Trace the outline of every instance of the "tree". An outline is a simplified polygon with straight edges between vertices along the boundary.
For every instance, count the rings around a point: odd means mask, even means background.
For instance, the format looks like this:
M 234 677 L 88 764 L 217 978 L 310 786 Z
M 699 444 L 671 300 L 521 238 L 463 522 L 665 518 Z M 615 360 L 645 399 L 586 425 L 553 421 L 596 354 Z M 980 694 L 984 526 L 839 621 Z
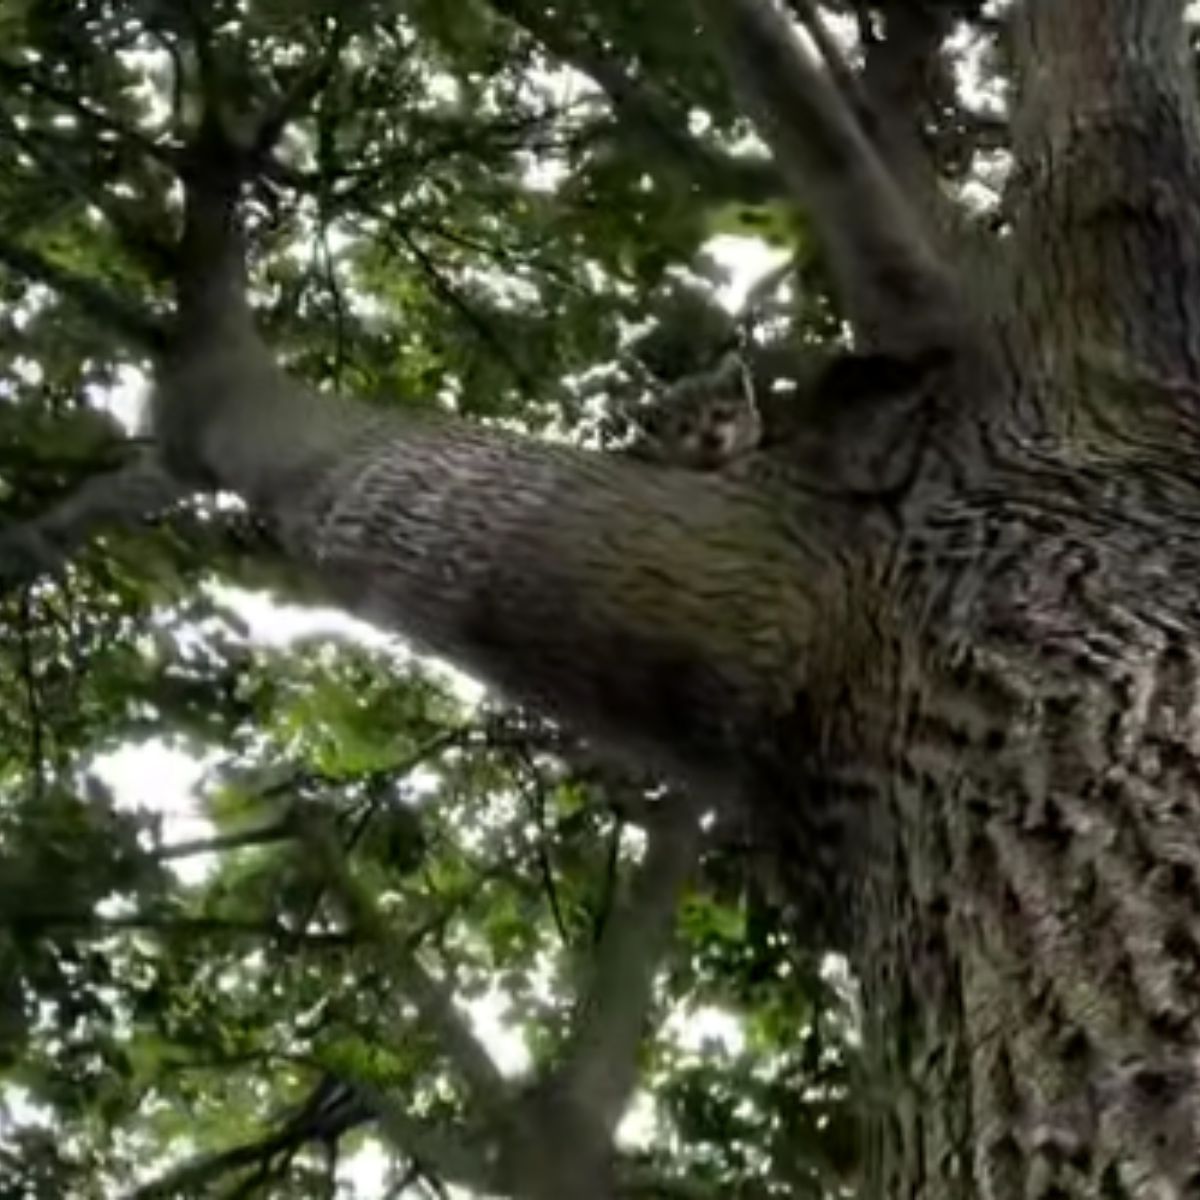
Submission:
M 261 558 L 266 542 L 358 611 L 391 625 L 619 755 L 655 766 L 770 846 L 795 933 L 811 948 L 843 950 L 862 984 L 866 1194 L 958 1197 L 1185 1195 L 1197 1189 L 1196 934 L 1194 446 L 1197 108 L 1184 6 L 1164 0 L 1038 0 L 996 14 L 967 0 L 829 6 L 858 20 L 857 58 L 846 57 L 814 4 L 745 0 L 560 6 L 505 0 L 456 8 L 381 2 L 361 5 L 11 4 L 0 11 L 27 50 L 3 58 L 9 215 L 50 194 L 29 231 L 0 241 L 3 262 L 52 291 L 20 292 L 36 323 L 78 310 L 107 328 L 88 370 L 118 362 L 115 341 L 153 361 L 155 454 L 9 533 L 6 577 L 24 585 L 104 520 L 197 487 L 237 492 L 259 525 L 238 540 L 212 534 L 215 556 Z M 658 316 L 644 357 L 680 375 L 715 348 L 704 324 L 665 280 L 730 210 L 790 242 L 803 284 L 784 335 L 762 339 L 752 352 L 762 380 L 801 379 L 792 402 L 773 401 L 761 453 L 720 474 L 676 470 L 431 413 L 438 372 L 462 411 L 504 418 L 514 403 L 566 395 L 588 360 L 616 354 L 629 317 Z M 632 1186 L 609 1153 L 615 1114 L 629 1093 L 628 1056 L 612 1088 L 564 1075 L 520 1104 L 472 1179 L 530 1196 L 612 1194 Z M 352 927 L 381 944 L 393 975 L 410 970 L 407 953 L 307 818 L 302 836 Z M 946 47 L 965 33 L 983 40 L 1014 87 L 1002 116 L 961 100 Z M 142 69 L 115 50 L 155 43 L 174 65 L 173 103 L 159 114 L 133 89 Z M 1012 159 L 997 205 L 973 216 L 957 185 L 997 146 Z M 574 114 L 568 92 L 537 84 L 543 63 L 569 64 L 602 88 L 608 107 Z M 560 153 L 568 175 L 556 192 L 520 175 L 518 155 L 534 146 Z M 359 295 L 380 294 L 383 319 L 337 286 L 331 230 L 344 230 Z M 814 370 L 803 346 L 850 329 L 854 356 Z M 303 228 L 322 258 L 312 274 L 271 253 Z M 534 290 L 532 298 L 479 283 L 487 259 Z M 371 404 L 357 394 L 396 383 L 418 400 Z M 429 295 L 459 315 L 454 335 L 430 319 Z M 734 151 L 748 118 L 766 152 Z M 461 1072 L 486 1097 L 486 1063 Z

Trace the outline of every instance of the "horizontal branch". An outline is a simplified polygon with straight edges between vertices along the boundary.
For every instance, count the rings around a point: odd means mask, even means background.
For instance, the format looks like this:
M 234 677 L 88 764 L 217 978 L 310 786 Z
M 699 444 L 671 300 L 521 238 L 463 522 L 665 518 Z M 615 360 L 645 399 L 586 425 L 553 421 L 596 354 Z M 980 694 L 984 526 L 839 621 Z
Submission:
M 458 423 L 440 422 L 317 394 L 286 377 L 249 333 L 229 337 L 217 330 L 217 345 L 198 344 L 161 375 L 156 393 L 161 435 L 185 457 L 183 468 L 241 494 L 295 560 L 309 567 L 335 600 L 374 620 L 399 626 L 431 652 L 443 654 L 508 691 L 511 698 L 532 702 L 641 757 L 643 749 L 669 770 L 687 766 L 706 793 L 723 790 L 741 727 L 786 701 L 807 660 L 813 609 L 852 512 L 838 506 L 786 525 L 771 495 L 748 481 L 652 466 Z
M 250 937 L 288 946 L 307 946 L 323 948 L 345 947 L 354 943 L 353 937 L 340 933 L 301 932 L 270 921 L 146 914 L 104 916 L 88 913 L 25 909 L 17 916 L 9 916 L 9 920 L 27 928 L 39 930 L 61 930 L 99 937 L 122 931 L 138 931 L 175 936 L 199 937 L 220 936 Z
M 293 822 L 285 819 L 262 826 L 238 832 L 174 843 L 157 848 L 151 856 L 157 861 L 164 862 L 204 854 L 216 854 L 239 849 L 270 844 L 294 838 L 296 834 Z
M 723 799 L 745 771 L 741 761 L 753 729 L 788 710 L 826 640 L 822 610 L 838 593 L 846 546 L 863 535 L 864 508 L 810 488 L 779 503 L 779 478 L 764 458 L 764 479 L 663 468 L 481 427 L 316 393 L 287 376 L 258 336 L 246 298 L 232 189 L 201 197 L 202 178 L 188 181 L 189 222 L 196 224 L 195 249 L 183 268 L 198 302 L 184 339 L 162 363 L 154 395 L 154 425 L 173 472 L 239 493 L 288 556 L 312 573 L 331 599 L 372 620 L 403 629 L 416 643 L 583 731 L 622 754 L 676 773 L 707 796 Z

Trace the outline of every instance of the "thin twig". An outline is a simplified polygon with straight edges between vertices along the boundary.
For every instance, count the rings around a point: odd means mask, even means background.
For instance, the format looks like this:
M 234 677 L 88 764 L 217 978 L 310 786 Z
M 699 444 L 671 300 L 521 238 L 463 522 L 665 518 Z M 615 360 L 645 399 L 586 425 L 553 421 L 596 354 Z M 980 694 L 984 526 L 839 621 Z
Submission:
M 437 294 L 441 296 L 463 319 L 479 337 L 508 368 L 525 393 L 533 394 L 538 386 L 513 355 L 505 341 L 475 310 L 461 295 L 458 290 L 443 274 L 434 260 L 399 222 L 393 222 L 389 229 L 411 254 Z
M 546 805 L 547 785 L 526 742 L 518 745 L 518 754 L 524 763 L 533 783 L 532 791 L 525 789 L 532 806 L 537 833 L 537 853 L 539 868 L 550 909 L 560 940 L 564 946 L 569 945 L 570 940 L 560 901 L 552 863 L 549 852 L 549 832 L 546 819 Z
M 263 826 L 239 832 L 174 843 L 157 848 L 152 856 L 156 861 L 165 862 L 202 854 L 216 854 L 238 849 L 269 844 L 295 838 L 295 829 L 289 818 Z
M 351 874 L 343 851 L 327 829 L 321 828 L 314 819 L 303 827 L 308 844 L 340 902 L 353 931 L 381 949 L 385 968 L 393 972 L 397 986 L 407 994 L 428 1027 L 437 1037 L 442 1050 L 464 1080 L 483 1113 L 494 1114 L 502 1111 L 510 1093 L 504 1078 L 455 1005 L 448 986 L 431 975 L 418 958 L 409 939 L 398 935 L 390 923 L 382 916 L 368 892 Z
M 103 186 L 92 186 L 64 157 L 64 146 L 60 145 L 50 152 L 18 126 L 12 115 L 0 107 L 0 125 L 8 137 L 28 154 L 46 174 L 57 177 L 69 191 L 85 204 L 95 206 L 104 216 L 124 247 L 159 280 L 168 278 L 174 264 L 169 245 L 154 236 L 145 224 L 134 219 L 118 199 L 106 193 Z
M 0 82 L 7 83 L 11 89 L 27 88 L 31 92 L 72 112 L 86 123 L 97 129 L 111 133 L 148 156 L 174 169 L 178 166 L 178 150 L 174 147 L 156 142 L 144 133 L 123 123 L 109 114 L 94 108 L 71 91 L 39 77 L 33 70 L 0 60 Z
M 303 115 L 328 85 L 335 71 L 348 34 L 346 22 L 334 18 L 331 23 L 334 28 L 324 30 L 324 52 L 315 64 L 300 72 L 293 84 L 276 102 L 261 120 L 255 140 L 255 153 L 261 159 L 267 157 L 275 147 L 289 122 Z
M 20 674 L 25 692 L 26 709 L 29 726 L 29 761 L 31 798 L 38 807 L 44 797 L 46 788 L 45 767 L 45 728 L 35 670 L 31 636 L 32 616 L 32 597 L 30 588 L 26 587 L 21 590 L 18 606 L 20 629 Z
M 60 266 L 0 235 L 0 262 L 19 274 L 48 286 L 79 305 L 93 321 L 116 332 L 140 350 L 158 353 L 166 343 L 166 328 L 148 311 L 131 299 L 93 280 Z
M 632 78 L 622 63 L 602 46 L 596 37 L 579 33 L 579 22 L 572 17 L 566 22 L 548 18 L 543 6 L 524 0 L 489 0 L 492 8 L 520 26 L 555 57 L 590 77 L 606 94 L 619 123 L 653 155 L 656 163 L 671 168 L 716 195 L 733 195 L 744 202 L 755 203 L 774 199 L 784 194 L 783 182 L 770 161 L 755 161 L 728 155 L 696 139 L 687 127 L 685 110 L 645 78 Z

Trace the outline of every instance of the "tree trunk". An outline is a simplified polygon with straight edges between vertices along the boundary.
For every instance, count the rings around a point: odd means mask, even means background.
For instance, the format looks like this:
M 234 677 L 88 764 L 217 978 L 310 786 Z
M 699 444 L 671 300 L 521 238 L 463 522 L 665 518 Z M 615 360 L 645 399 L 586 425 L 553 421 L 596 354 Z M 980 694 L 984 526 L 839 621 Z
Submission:
M 1195 428 L 1197 309 L 1196 110 L 1179 6 L 1164 0 L 1038 0 L 1017 14 L 1022 81 L 1017 123 L 1019 211 L 1014 291 L 1002 341 L 1012 380 L 981 411 L 982 482 L 950 497 L 907 542 L 906 569 L 922 580 L 916 661 L 897 653 L 895 702 L 877 765 L 879 784 L 862 802 L 863 841 L 854 955 L 887 1106 L 872 1119 L 871 1195 L 937 1197 L 1169 1197 L 1200 1195 L 1200 793 L 1200 699 L 1196 626 L 1200 558 Z M 861 771 L 861 738 L 834 752 Z
M 1179 0 L 1027 0 L 1014 16 L 1020 92 L 1015 118 L 1015 229 L 1004 249 L 1003 289 L 954 278 L 871 142 L 765 0 L 696 0 L 722 38 L 730 75 L 796 193 L 814 206 L 855 320 L 873 347 L 953 351 L 896 410 L 843 404 L 804 445 L 790 443 L 731 475 L 700 475 L 328 402 L 285 378 L 254 333 L 240 275 L 230 158 L 197 161 L 190 175 L 179 334 L 162 366 L 157 425 L 174 471 L 237 490 L 350 606 L 400 628 L 500 685 L 724 798 L 738 792 L 769 831 L 786 889 L 817 949 L 844 948 L 862 979 L 867 1045 L 879 1078 L 870 1095 L 867 1195 L 925 1200 L 1151 1200 L 1200 1195 L 1200 503 L 1196 420 L 1200 383 L 1200 130 Z M 575 1194 L 551 1157 L 522 1184 L 532 1194 Z M 991 306 L 959 314 L 957 297 L 986 295 Z
M 1129 491 L 1105 511 L 1103 478 L 1081 488 L 1078 476 L 1028 474 L 1019 494 L 962 496 L 939 516 L 940 545 L 928 551 L 939 581 L 926 597 L 930 633 L 915 664 L 897 652 L 895 704 L 875 767 L 877 785 L 863 787 L 862 738 L 833 747 L 832 763 L 853 765 L 860 819 L 853 960 L 863 981 L 868 1028 L 891 1108 L 876 1119 L 872 1194 L 959 1197 L 1190 1196 L 1200 1184 L 1200 1080 L 1197 1076 L 1200 828 L 1197 652 L 1193 642 L 1198 567 L 1194 491 L 1180 487 L 1178 508 Z M 852 730 L 860 694 L 837 719 Z

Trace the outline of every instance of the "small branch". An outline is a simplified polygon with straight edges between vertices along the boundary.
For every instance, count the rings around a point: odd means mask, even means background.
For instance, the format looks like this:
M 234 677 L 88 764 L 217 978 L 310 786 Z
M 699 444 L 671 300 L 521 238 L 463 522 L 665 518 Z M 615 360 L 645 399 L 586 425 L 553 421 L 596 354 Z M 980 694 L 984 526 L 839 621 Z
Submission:
M 437 264 L 402 225 L 397 221 L 390 224 L 394 235 L 411 254 L 426 277 L 435 293 L 441 296 L 476 334 L 507 366 L 520 386 L 531 394 L 537 386 L 517 361 L 503 338 L 463 299 L 458 290 L 443 274 Z
M 489 0 L 495 10 L 521 26 L 551 54 L 591 78 L 606 94 L 620 124 L 644 145 L 657 162 L 665 162 L 715 197 L 728 197 L 748 203 L 762 203 L 781 196 L 785 186 L 770 163 L 735 158 L 705 145 L 687 131 L 685 116 L 646 80 L 633 81 L 616 58 L 605 53 L 592 39 L 584 38 L 545 16 L 541 7 L 524 0 Z
M 318 245 L 321 265 L 334 311 L 334 359 L 332 374 L 334 390 L 340 392 L 343 372 L 347 356 L 347 334 L 348 324 L 346 306 L 328 236 L 328 225 L 323 223 L 318 235 Z
M 739 340 L 750 337 L 761 320 L 761 310 L 767 300 L 771 298 L 789 278 L 797 273 L 797 261 L 794 256 L 790 256 L 777 266 L 766 271 L 750 285 L 738 310 L 732 314 L 735 327 L 740 335 Z
M 91 279 L 59 266 L 0 235 L 0 262 L 18 274 L 46 285 L 78 305 L 95 322 L 117 333 L 139 350 L 157 352 L 165 345 L 165 330 L 163 325 L 145 309 L 130 299 Z
M 340 391 L 343 371 L 347 356 L 347 307 L 337 275 L 337 268 L 329 238 L 329 228 L 334 212 L 331 175 L 336 168 L 336 147 L 335 128 L 329 106 L 323 97 L 317 113 L 318 209 L 318 223 L 317 246 L 334 312 L 335 355 L 332 374 L 335 391 Z
M 0 60 L 0 83 L 6 84 L 12 92 L 24 89 L 70 111 L 82 121 L 97 130 L 109 133 L 150 157 L 174 170 L 178 164 L 177 150 L 171 146 L 158 143 L 137 129 L 130 127 L 108 114 L 96 109 L 69 90 L 42 79 L 33 70 Z
M 436 1035 L 444 1053 L 460 1074 L 484 1114 L 501 1112 L 510 1092 L 503 1077 L 456 1007 L 449 989 L 429 973 L 421 963 L 408 939 L 398 934 L 377 909 L 371 896 L 349 871 L 343 851 L 329 832 L 310 820 L 304 827 L 304 834 L 342 906 L 354 933 L 379 947 L 383 969 L 392 973 L 398 985 L 416 1006 L 424 1022 Z
M 425 740 L 409 755 L 398 763 L 376 772 L 371 782 L 380 781 L 397 782 L 406 778 L 419 768 L 451 748 L 461 744 L 468 739 L 472 731 L 470 726 L 440 730 Z M 343 851 L 348 854 L 355 849 L 364 835 L 369 824 L 379 807 L 377 799 L 373 799 L 365 808 L 347 837 Z
M 366 778 L 368 799 L 345 838 L 342 847 L 343 856 L 351 854 L 360 843 L 379 808 L 384 786 L 403 780 L 414 771 L 452 746 L 462 743 L 470 734 L 470 726 L 440 731 L 427 739 L 406 758 L 390 767 L 370 773 Z M 307 905 L 300 927 L 306 927 L 313 921 L 323 902 L 327 888 L 323 882 L 316 887 Z M 290 789 L 298 780 L 290 778 L 278 790 Z M 294 820 L 289 826 L 294 834 Z
M 293 823 L 286 819 L 260 827 L 205 839 L 195 839 L 159 847 L 152 855 L 155 861 L 166 862 L 202 854 L 216 854 L 249 847 L 271 844 L 295 838 L 296 833 Z
M 518 746 L 518 753 L 532 781 L 532 789 L 526 791 L 531 804 L 537 831 L 537 857 L 544 888 L 557 932 L 563 945 L 569 944 L 569 936 L 560 901 L 549 851 L 549 833 L 546 820 L 546 784 L 527 743 Z
M 581 1008 L 574 1040 L 561 1074 L 571 1097 L 609 1137 L 613 1134 L 637 1080 L 637 1052 L 651 1007 L 654 978 L 672 935 L 680 891 L 694 867 L 702 834 L 695 805 L 684 796 L 671 796 L 660 819 L 648 828 L 648 849 L 629 894 L 618 901 L 606 925 L 597 950 L 591 986 Z
M 263 1167 L 278 1155 L 293 1153 L 306 1143 L 317 1138 L 336 1138 L 372 1119 L 373 1114 L 362 1104 L 341 1105 L 333 1112 L 311 1111 L 307 1103 L 298 1115 L 278 1129 L 255 1140 L 224 1151 L 198 1156 L 130 1193 L 126 1200 L 168 1200 L 174 1196 L 206 1194 L 205 1189 L 223 1177 L 243 1168 Z
M 540 274 L 551 280 L 563 290 L 583 294 L 587 289 L 573 275 L 558 268 L 554 263 L 537 260 L 532 263 L 522 256 L 511 251 L 507 247 L 486 242 L 433 222 L 425 223 L 410 219 L 407 226 L 410 230 L 425 233 L 458 248 L 485 255 L 511 273 L 536 276 Z M 538 251 L 547 248 L 544 244 L 534 247 Z
M 69 192 L 73 193 L 82 203 L 95 206 L 105 218 L 126 250 L 158 280 L 168 277 L 173 264 L 169 245 L 154 236 L 144 223 L 137 220 L 116 197 L 107 194 L 102 186 L 93 186 L 64 156 L 65 146 L 60 143 L 51 151 L 43 147 L 40 142 L 23 131 L 7 111 L 0 107 L 0 129 L 33 159 L 45 174 L 57 177 Z
M 153 451 L 144 451 L 117 470 L 89 477 L 79 488 L 33 521 L 0 530 L 0 592 L 48 573 L 59 573 L 70 556 L 100 531 L 109 526 L 127 526 L 171 505 L 187 494 L 187 490 L 166 472 Z
M 46 777 L 45 746 L 45 727 L 35 668 L 31 637 L 32 617 L 32 599 L 27 587 L 21 594 L 19 609 L 20 631 L 20 651 L 19 672 L 25 692 L 26 709 L 30 732 L 29 741 L 29 761 L 31 796 L 36 805 L 44 798 Z
M 222 1177 L 247 1167 L 270 1171 L 273 1160 L 281 1156 L 291 1156 L 308 1143 L 316 1141 L 335 1145 L 347 1132 L 376 1120 L 381 1131 L 398 1150 L 431 1168 L 457 1186 L 481 1193 L 489 1191 L 493 1181 L 485 1158 L 466 1129 L 449 1122 L 434 1123 L 411 1117 L 379 1088 L 361 1084 L 347 1085 L 325 1075 L 291 1118 L 275 1130 L 259 1138 L 224 1151 L 198 1156 L 129 1194 L 126 1200 L 164 1200 L 179 1195 L 198 1195 Z
M 262 117 L 255 139 L 255 153 L 259 159 L 265 159 L 274 149 L 288 124 L 304 114 L 331 81 L 347 37 L 347 30 L 344 22 L 334 19 L 332 32 L 326 32 L 325 50 L 318 61 L 309 68 L 302 70 L 293 84 Z

